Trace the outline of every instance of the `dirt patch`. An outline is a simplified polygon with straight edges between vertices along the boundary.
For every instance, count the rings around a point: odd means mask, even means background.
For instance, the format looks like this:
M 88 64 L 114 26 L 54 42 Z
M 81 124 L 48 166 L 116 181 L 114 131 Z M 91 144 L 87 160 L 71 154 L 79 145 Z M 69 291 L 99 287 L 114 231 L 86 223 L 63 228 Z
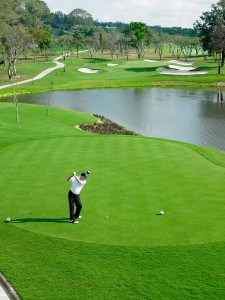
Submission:
M 100 134 L 107 134 L 126 135 L 137 135 L 135 132 L 127 130 L 122 126 L 117 124 L 106 118 L 102 116 L 95 114 L 94 115 L 98 120 L 96 123 L 82 124 L 78 126 L 76 126 L 76 128 L 90 132 Z

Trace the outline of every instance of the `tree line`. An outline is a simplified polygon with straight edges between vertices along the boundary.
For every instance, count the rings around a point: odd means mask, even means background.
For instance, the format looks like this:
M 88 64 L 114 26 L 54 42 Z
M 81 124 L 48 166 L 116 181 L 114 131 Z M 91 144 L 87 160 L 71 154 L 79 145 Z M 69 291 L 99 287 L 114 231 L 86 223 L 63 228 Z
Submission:
M 38 55 L 48 58 L 48 50 L 52 47 L 59 47 L 65 60 L 67 55 L 75 50 L 77 57 L 81 48 L 88 50 L 91 58 L 98 51 L 103 56 L 106 51 L 111 54 L 111 58 L 124 56 L 129 59 L 130 51 L 134 49 L 136 51 L 138 59 L 143 59 L 147 48 L 151 46 L 161 59 L 165 45 L 169 47 L 172 56 L 188 58 L 194 53 L 197 54 L 201 53 L 209 54 L 218 53 L 222 55 L 222 66 L 224 62 L 224 46 L 221 38 L 225 32 L 224 26 L 225 6 L 225 0 L 221 0 L 216 4 L 212 5 L 212 10 L 203 14 L 200 18 L 200 21 L 196 21 L 193 29 L 174 27 L 149 26 L 141 22 L 131 22 L 129 25 L 121 22 L 99 22 L 92 17 L 90 13 L 80 8 L 73 9 L 68 15 L 60 11 L 52 13 L 45 2 L 41 0 L 7 0 L 7 2 L 0 0 L 0 63 L 6 66 L 9 80 L 16 75 L 16 65 L 19 55 L 26 55 L 31 52 L 35 61 Z
M 216 53 L 218 57 L 218 72 L 220 75 L 220 66 L 224 66 L 225 58 L 225 0 L 221 0 L 217 3 L 211 5 L 211 10 L 209 11 L 203 12 L 201 16 L 199 21 L 198 19 L 194 24 L 194 29 L 198 35 L 203 49 L 208 52 L 209 55 Z

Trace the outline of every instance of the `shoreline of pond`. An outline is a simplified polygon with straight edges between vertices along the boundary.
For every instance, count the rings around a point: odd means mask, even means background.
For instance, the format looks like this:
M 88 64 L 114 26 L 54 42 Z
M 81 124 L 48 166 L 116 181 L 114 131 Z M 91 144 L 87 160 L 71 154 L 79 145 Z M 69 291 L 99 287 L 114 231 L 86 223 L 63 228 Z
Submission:
M 131 84 L 131 85 L 125 84 L 127 85 L 117 85 L 111 84 L 113 85 L 93 86 L 84 86 L 77 88 L 72 87 L 64 89 L 60 88 L 36 90 L 31 91 L 25 90 L 17 90 L 16 93 L 14 91 L 10 92 L 7 91 L 10 88 L 7 88 L 5 93 L 1 93 L 0 89 L 0 99 L 14 96 L 16 94 L 17 96 L 33 94 L 41 94 L 55 92 L 72 92 L 90 90 L 115 89 L 119 89 L 142 88 L 150 88 L 148 89 L 156 88 L 179 89 L 200 90 L 198 89 L 205 90 L 209 90 L 217 92 L 225 92 L 225 82 L 203 83 L 198 83 L 194 84 L 191 82 L 186 82 L 180 81 L 182 82 L 167 81 L 169 82 L 157 82 L 145 83 L 141 82 L 136 85 Z
M 225 133 L 224 125 L 225 115 L 225 109 L 223 99 L 225 99 L 225 93 L 216 91 L 211 89 L 181 89 L 155 88 L 151 89 L 147 88 L 130 88 L 126 89 L 111 89 L 96 89 L 73 91 L 55 91 L 47 93 L 31 94 L 18 97 L 18 103 L 42 104 L 40 105 L 51 106 L 101 115 L 114 122 L 121 125 L 129 130 L 144 136 L 169 139 L 205 146 L 220 150 L 225 151 L 225 145 L 223 137 Z M 12 96 L 7 98 L 1 98 L 0 102 L 13 102 L 14 98 Z

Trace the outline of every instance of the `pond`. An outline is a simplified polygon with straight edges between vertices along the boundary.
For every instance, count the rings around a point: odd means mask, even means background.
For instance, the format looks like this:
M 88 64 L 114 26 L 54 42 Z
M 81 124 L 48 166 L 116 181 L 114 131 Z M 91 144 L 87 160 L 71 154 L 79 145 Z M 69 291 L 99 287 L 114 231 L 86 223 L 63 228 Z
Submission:
M 70 91 L 61 91 L 42 94 L 37 94 L 23 95 L 19 96 L 19 102 L 48 105 L 53 106 L 81 111 L 102 115 L 129 129 L 146 136 L 163 138 L 181 141 L 206 146 L 225 151 L 225 104 L 223 100 L 223 93 L 210 90 L 198 90 L 167 88 L 125 88 L 121 89 L 108 89 L 92 90 Z M 13 101 L 13 97 L 1 99 L 1 101 Z

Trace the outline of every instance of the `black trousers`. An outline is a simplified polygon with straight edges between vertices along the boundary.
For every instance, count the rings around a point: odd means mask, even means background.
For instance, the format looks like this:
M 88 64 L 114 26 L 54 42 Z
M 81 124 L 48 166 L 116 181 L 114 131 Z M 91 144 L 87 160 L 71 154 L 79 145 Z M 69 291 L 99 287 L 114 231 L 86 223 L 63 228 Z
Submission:
M 68 193 L 69 206 L 70 216 L 70 220 L 73 220 L 79 217 L 81 209 L 82 209 L 82 206 L 80 196 L 79 194 L 74 194 L 70 189 Z M 76 207 L 76 211 L 74 214 L 74 204 Z

